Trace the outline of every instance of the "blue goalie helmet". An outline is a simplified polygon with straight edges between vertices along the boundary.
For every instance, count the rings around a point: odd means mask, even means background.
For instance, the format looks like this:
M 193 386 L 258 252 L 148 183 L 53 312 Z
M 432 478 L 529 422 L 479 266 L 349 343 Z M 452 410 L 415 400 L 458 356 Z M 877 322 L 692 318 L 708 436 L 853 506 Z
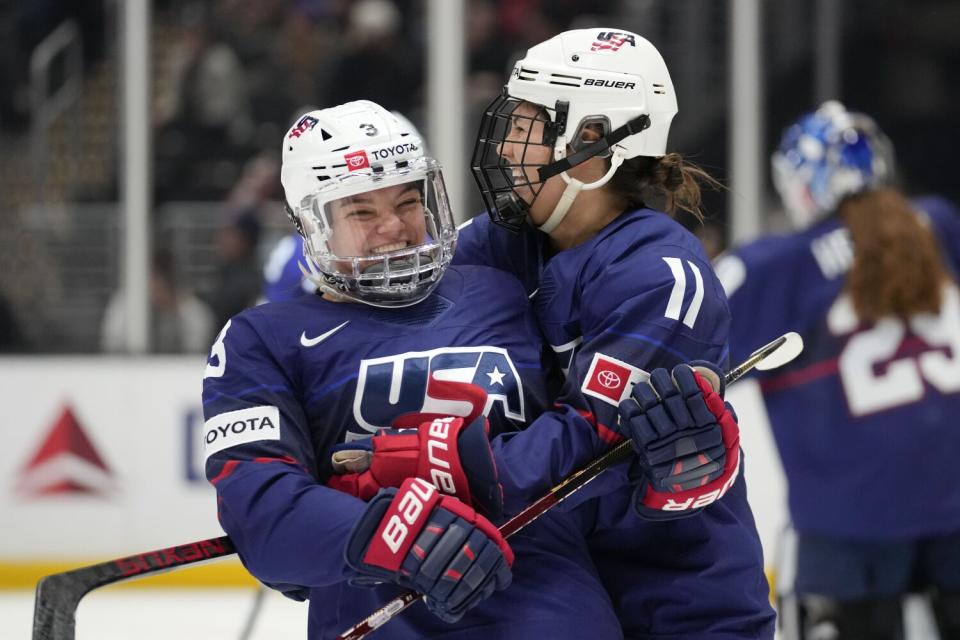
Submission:
M 892 144 L 870 117 L 860 113 L 850 112 L 838 101 L 827 101 L 814 112 L 805 115 L 784 130 L 779 148 L 772 156 L 772 171 L 774 184 L 796 228 L 805 228 L 834 211 L 845 197 L 884 185 L 893 178 L 894 160 Z

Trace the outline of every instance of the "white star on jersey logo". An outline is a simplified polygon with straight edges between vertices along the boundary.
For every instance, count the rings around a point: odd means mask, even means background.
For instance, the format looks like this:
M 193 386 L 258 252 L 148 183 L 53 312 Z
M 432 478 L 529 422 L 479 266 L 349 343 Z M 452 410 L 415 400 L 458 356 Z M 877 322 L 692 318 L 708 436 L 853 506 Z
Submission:
M 498 368 L 495 366 L 494 370 L 486 374 L 490 379 L 489 386 L 498 385 L 503 386 L 502 379 L 506 374 L 502 372 L 499 372 Z

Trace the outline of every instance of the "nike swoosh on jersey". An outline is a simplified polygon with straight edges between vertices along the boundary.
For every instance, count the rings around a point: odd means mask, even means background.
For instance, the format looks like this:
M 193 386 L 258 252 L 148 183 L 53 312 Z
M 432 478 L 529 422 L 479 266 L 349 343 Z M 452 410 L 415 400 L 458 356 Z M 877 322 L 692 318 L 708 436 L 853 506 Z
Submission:
M 302 346 L 307 347 L 315 346 L 328 338 L 350 323 L 349 320 L 320 335 L 313 338 L 308 338 L 305 332 L 302 333 L 300 340 Z

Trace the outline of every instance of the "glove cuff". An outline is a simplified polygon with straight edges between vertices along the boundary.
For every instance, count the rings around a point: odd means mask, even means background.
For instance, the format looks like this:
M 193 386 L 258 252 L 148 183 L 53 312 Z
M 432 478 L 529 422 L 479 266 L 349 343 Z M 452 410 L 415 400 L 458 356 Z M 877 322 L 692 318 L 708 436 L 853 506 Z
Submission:
M 714 363 L 704 360 L 696 360 L 688 363 L 695 373 L 704 379 L 709 383 L 709 387 L 718 395 L 723 398 L 725 394 L 725 378 L 722 372 Z

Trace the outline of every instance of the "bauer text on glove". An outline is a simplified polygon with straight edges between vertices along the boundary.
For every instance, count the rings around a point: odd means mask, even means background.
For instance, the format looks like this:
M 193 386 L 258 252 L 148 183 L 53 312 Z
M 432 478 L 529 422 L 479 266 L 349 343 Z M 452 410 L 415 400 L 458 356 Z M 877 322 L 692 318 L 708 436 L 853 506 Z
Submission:
M 405 480 L 399 489 L 389 488 L 380 491 L 370 502 L 353 529 L 345 549 L 346 563 L 358 573 L 355 583 L 385 581 L 416 590 L 426 596 L 426 604 L 432 612 L 447 622 L 456 622 L 468 610 L 498 590 L 506 588 L 512 580 L 513 551 L 492 523 L 455 498 L 441 495 L 431 483 L 419 478 Z
M 335 473 L 327 482 L 331 487 L 367 501 L 383 487 L 398 487 L 407 478 L 418 477 L 428 480 L 442 493 L 456 497 L 490 518 L 497 520 L 502 516 L 503 497 L 487 435 L 486 418 L 480 416 L 468 423 L 458 417 L 437 418 L 422 424 L 415 429 L 384 429 L 370 439 L 340 444 L 333 448 L 331 459 Z
M 686 364 L 677 365 L 671 372 L 661 368 L 651 372 L 649 380 L 636 384 L 629 398 L 620 404 L 620 432 L 631 439 L 637 456 L 635 471 L 639 481 L 635 496 L 635 505 L 640 514 L 651 519 L 668 519 L 691 514 L 718 500 L 735 482 L 740 463 L 739 428 L 731 406 L 722 400 L 722 377 L 713 365 L 697 362 L 694 367 Z

